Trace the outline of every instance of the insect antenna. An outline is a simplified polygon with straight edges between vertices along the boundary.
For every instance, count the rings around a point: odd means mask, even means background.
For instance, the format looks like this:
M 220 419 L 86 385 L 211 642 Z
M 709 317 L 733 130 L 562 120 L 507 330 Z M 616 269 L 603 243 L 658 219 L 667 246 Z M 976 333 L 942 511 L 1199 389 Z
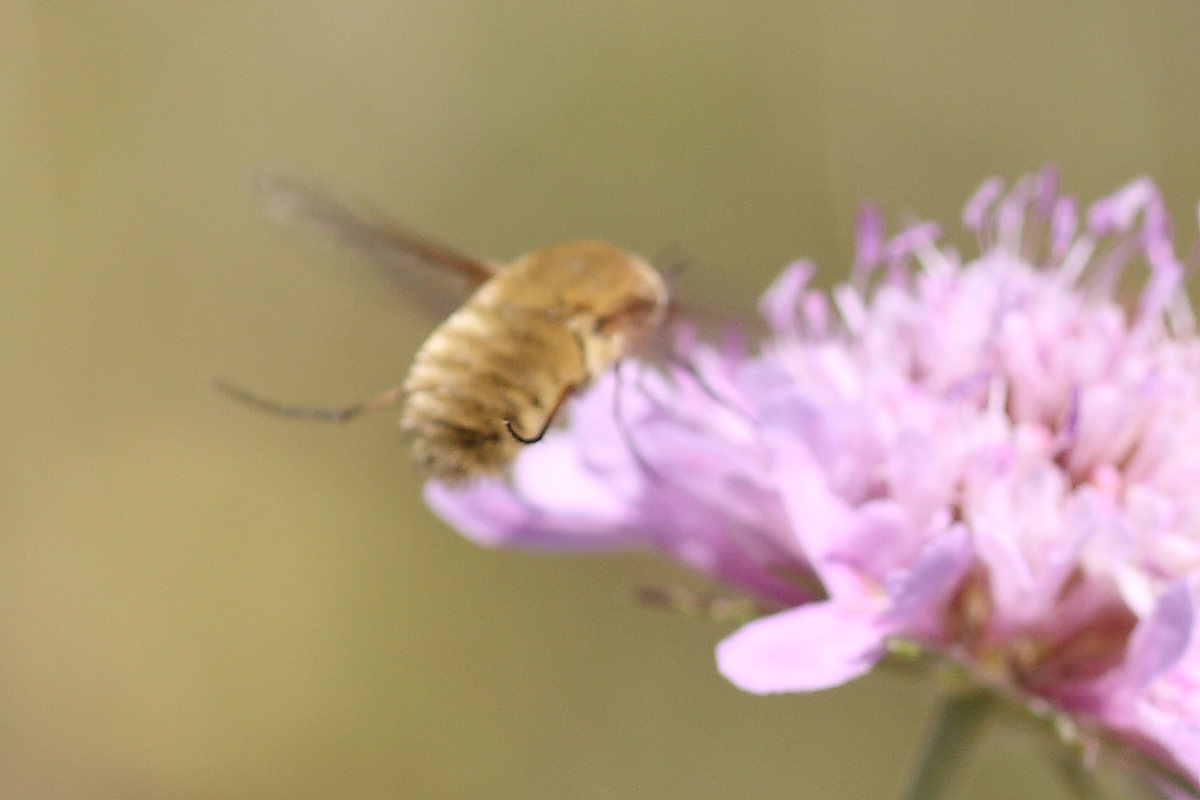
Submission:
M 669 285 L 674 284 L 677 278 L 689 269 L 693 261 L 692 257 L 679 243 L 669 243 L 657 252 L 653 258 L 652 262 Z
M 214 383 L 215 388 L 235 399 L 259 410 L 279 416 L 301 419 L 342 423 L 347 422 L 363 413 L 391 406 L 403 398 L 404 392 L 403 386 L 396 386 L 358 403 L 338 408 L 326 408 L 302 406 L 282 403 L 268 399 L 221 379 L 216 379 Z

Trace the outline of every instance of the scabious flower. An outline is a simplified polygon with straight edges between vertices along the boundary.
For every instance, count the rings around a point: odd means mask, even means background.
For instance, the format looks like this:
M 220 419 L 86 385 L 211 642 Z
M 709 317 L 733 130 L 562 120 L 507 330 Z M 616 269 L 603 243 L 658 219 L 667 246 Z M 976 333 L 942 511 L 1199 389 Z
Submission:
M 805 261 L 788 266 L 760 303 L 769 334 L 752 352 L 731 336 L 713 345 L 683 337 L 677 357 L 658 371 L 624 365 L 575 400 L 569 425 L 522 452 L 510 479 L 456 491 L 431 483 L 427 500 L 450 523 L 483 544 L 566 550 L 648 547 L 736 587 L 777 610 L 746 624 L 718 645 L 717 666 L 737 686 L 756 693 L 806 691 L 835 686 L 866 673 L 901 639 L 958 664 L 976 680 L 1021 701 L 1065 715 L 1083 729 L 1142 751 L 1200 787 L 1200 424 L 1200 353 L 1162 199 L 1150 180 L 1139 179 L 1080 213 L 1048 169 L 1005 190 L 997 179 L 985 183 L 965 207 L 963 224 L 980 239 L 981 253 L 964 263 L 932 224 L 915 225 L 887 241 L 875 209 L 859 216 L 857 254 L 849 281 L 825 293 L 809 285 L 815 268 Z

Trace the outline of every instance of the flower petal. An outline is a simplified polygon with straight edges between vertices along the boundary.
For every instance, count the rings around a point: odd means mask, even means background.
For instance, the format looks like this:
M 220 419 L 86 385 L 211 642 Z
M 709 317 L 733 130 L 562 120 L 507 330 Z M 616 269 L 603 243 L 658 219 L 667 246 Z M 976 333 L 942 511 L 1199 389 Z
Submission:
M 620 523 L 616 508 L 600 515 L 583 511 L 546 510 L 537 508 L 513 493 L 510 487 L 498 481 L 479 481 L 466 491 L 435 482 L 426 483 L 425 496 L 427 504 L 448 523 L 479 544 L 490 547 L 515 547 L 537 549 L 590 551 L 636 547 L 644 544 L 644 536 Z
M 940 614 L 944 606 L 974 563 L 974 551 L 969 533 L 964 525 L 956 524 L 928 544 L 911 568 L 894 575 L 889 582 L 889 593 L 892 598 L 892 605 L 887 614 L 894 628 L 910 633 L 937 637 Z
M 786 267 L 764 294 L 760 302 L 760 312 L 769 326 L 778 335 L 796 334 L 796 314 L 798 303 L 815 270 L 813 264 L 808 261 L 798 261 Z
M 808 605 L 751 622 L 721 642 L 717 649 L 718 668 L 725 677 L 740 688 L 758 694 L 822 689 L 840 685 L 866 673 L 884 653 L 884 633 L 877 614 L 832 602 Z
M 1176 665 L 1186 652 L 1193 639 L 1196 622 L 1195 600 L 1187 581 L 1181 580 L 1173 583 L 1162 596 L 1151 615 L 1140 623 L 1130 639 L 1128 659 L 1125 666 L 1126 679 L 1131 685 L 1142 686 Z

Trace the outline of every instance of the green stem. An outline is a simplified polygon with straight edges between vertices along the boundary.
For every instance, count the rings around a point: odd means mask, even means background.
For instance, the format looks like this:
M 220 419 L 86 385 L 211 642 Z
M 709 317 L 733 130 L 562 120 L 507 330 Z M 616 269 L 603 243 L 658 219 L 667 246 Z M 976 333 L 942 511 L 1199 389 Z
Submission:
M 1073 751 L 1069 751 L 1053 757 L 1053 762 L 1062 778 L 1067 789 L 1071 792 L 1071 796 L 1077 800 L 1093 800 L 1102 796 L 1098 783 L 1090 772 L 1085 766 L 1079 754 Z
M 965 759 L 996 702 L 993 694 L 985 689 L 972 689 L 956 692 L 945 699 L 929 733 L 916 771 L 902 796 L 903 800 L 937 800 L 945 796 L 964 763 Z

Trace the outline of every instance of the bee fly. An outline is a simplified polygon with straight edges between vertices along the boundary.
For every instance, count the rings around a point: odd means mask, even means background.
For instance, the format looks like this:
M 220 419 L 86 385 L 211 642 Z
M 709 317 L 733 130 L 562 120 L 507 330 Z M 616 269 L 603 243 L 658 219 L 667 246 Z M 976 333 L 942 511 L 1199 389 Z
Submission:
M 632 346 L 663 324 L 669 296 L 662 276 L 645 260 L 611 244 L 589 240 L 570 242 L 531 252 L 506 265 L 468 257 L 411 233 L 373 213 L 302 182 L 276 173 L 264 173 L 258 182 L 269 212 L 275 217 L 311 227 L 355 247 L 398 271 L 407 284 L 409 269 L 424 265 L 464 277 L 472 290 L 468 298 L 436 328 L 418 351 L 403 383 L 363 402 L 333 410 L 278 404 L 221 381 L 217 385 L 227 393 L 260 409 L 287 416 L 346 421 L 365 411 L 400 403 L 402 429 L 412 437 L 415 459 L 432 477 L 450 483 L 463 483 L 479 477 L 502 474 L 524 446 L 539 442 L 569 397 L 615 365 Z

